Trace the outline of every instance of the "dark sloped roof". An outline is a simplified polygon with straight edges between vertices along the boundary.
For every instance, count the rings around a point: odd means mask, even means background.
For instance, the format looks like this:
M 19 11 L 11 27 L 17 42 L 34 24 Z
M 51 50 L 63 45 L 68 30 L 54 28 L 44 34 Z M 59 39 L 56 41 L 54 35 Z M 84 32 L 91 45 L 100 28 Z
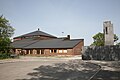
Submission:
M 22 39 L 24 40 L 20 40 L 12 42 L 11 45 L 12 46 L 15 48 L 25 48 L 23 47 L 28 46 L 38 41 L 39 40 L 27 39 Z
M 16 37 L 15 38 L 23 37 L 32 36 L 40 35 L 44 36 L 53 37 L 57 38 L 56 37 L 47 33 L 37 30 L 38 31 L 36 31 L 29 33 Z
M 75 39 L 76 40 L 50 39 L 50 40 L 36 40 L 36 41 L 33 40 L 34 41 L 30 40 L 30 44 L 29 41 L 27 41 L 27 40 L 24 42 L 22 39 L 21 41 L 17 41 L 12 43 L 12 46 L 14 46 L 15 48 L 19 48 L 19 46 L 26 49 L 29 49 L 29 48 L 72 48 L 77 45 L 78 43 L 81 42 L 83 39 Z M 25 42 L 27 42 L 26 44 Z M 25 43 L 25 44 L 24 44 Z

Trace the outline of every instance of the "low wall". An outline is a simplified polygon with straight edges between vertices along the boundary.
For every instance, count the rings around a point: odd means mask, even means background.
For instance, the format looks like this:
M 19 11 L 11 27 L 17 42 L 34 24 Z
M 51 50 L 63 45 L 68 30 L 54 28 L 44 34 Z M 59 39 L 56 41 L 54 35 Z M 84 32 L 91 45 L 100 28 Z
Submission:
M 117 46 L 91 46 L 83 47 L 82 55 L 82 59 L 85 60 L 101 60 L 112 61 L 116 61 L 120 60 L 120 45 L 115 45 Z

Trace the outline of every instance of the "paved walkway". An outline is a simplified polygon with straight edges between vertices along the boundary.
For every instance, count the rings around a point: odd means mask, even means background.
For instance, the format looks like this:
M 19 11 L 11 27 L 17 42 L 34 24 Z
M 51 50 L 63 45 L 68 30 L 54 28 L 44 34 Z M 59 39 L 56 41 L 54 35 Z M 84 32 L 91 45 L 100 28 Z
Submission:
M 120 80 L 119 73 L 120 75 L 120 61 L 96 61 L 92 60 L 86 61 L 81 60 L 79 56 L 75 56 L 73 57 L 62 58 L 54 57 L 21 57 L 20 59 L 16 59 L 0 60 L 0 80 Z
M 94 75 L 91 79 L 92 80 L 120 80 L 120 61 L 100 61 L 102 62 L 98 61 L 91 61 L 93 62 L 100 65 L 101 66 L 101 70 Z
M 78 59 L 82 59 L 83 58 L 79 55 L 75 56 L 67 57 L 34 57 L 24 56 L 20 56 L 20 58 L 18 59 L 10 59 L 0 60 L 0 64 L 5 63 L 11 63 L 16 62 L 20 62 L 23 61 L 21 62 L 26 61 L 44 61 L 55 60 L 59 59 L 57 60 L 65 60 L 65 61 Z
M 57 80 L 55 79 L 60 80 L 72 80 L 74 79 L 79 80 L 79 78 L 83 79 L 84 80 L 88 80 L 99 68 L 99 66 L 89 62 L 90 63 L 85 62 L 81 60 L 78 57 L 74 56 L 76 57 L 59 58 L 49 58 L 41 57 L 43 58 L 33 57 L 22 57 L 19 59 L 15 59 L 1 60 L 0 63 L 1 61 L 0 68 L 0 80 Z
M 56 59 L 40 59 L 42 58 L 38 59 L 32 59 L 34 58 L 30 59 L 27 58 L 23 59 L 17 59 L 9 60 L 1 61 L 0 68 L 0 80 L 13 80 L 25 78 L 27 79 L 33 77 L 27 74 L 31 72 L 37 72 L 33 69 L 40 67 L 39 66 L 45 65 L 43 66 L 52 65 L 56 63 L 63 63 L 67 62 L 67 60 L 63 60 L 59 59 L 60 60 Z

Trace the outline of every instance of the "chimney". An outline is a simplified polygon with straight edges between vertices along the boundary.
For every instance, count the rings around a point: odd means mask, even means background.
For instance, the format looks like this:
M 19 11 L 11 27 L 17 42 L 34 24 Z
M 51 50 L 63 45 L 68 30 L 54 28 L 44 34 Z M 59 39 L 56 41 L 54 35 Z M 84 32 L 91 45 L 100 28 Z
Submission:
M 63 37 L 64 40 L 70 40 L 70 35 L 67 35 L 67 37 Z
M 38 27 L 38 32 L 40 30 Z

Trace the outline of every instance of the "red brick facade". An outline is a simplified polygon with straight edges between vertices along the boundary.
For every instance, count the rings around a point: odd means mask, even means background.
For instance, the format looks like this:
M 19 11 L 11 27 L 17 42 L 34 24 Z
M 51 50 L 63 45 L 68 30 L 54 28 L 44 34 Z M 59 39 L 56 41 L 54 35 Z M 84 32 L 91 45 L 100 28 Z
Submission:
M 64 49 L 60 48 L 61 49 L 23 49 L 25 50 L 20 49 L 16 49 L 15 53 L 16 52 L 18 54 L 31 55 L 31 54 L 34 55 L 44 55 L 48 56 L 57 55 L 80 55 L 82 50 L 83 44 L 84 46 L 84 41 L 79 42 L 74 48 L 68 48 Z
M 78 55 L 81 54 L 82 48 L 84 45 L 84 39 L 83 41 L 77 44 L 73 49 L 73 51 L 74 55 Z
M 21 37 L 14 38 L 13 41 L 22 40 L 22 39 L 31 38 L 43 40 L 54 39 L 56 38 L 54 37 L 44 36 L 40 35 L 42 36 L 36 36 L 32 37 L 34 36 Z
M 58 38 L 45 33 L 38 31 L 36 31 L 31 33 L 35 33 L 31 35 L 33 36 L 29 36 L 32 34 L 30 33 L 27 34 L 27 35 L 16 37 L 14 38 L 13 46 L 17 45 L 18 46 L 25 43 L 29 43 L 30 44 L 26 44 L 26 46 L 36 43 L 38 41 L 43 41 L 46 40 L 44 41 L 50 40 L 51 41 L 52 39 L 52 43 L 53 45 L 52 46 L 54 45 L 55 48 L 51 48 L 51 46 L 48 45 L 46 48 L 42 47 L 44 48 L 40 48 L 41 46 L 45 46 L 45 45 L 51 43 L 48 41 L 48 42 L 41 45 L 40 46 L 41 42 L 37 48 L 35 48 L 35 46 L 30 47 L 32 48 L 25 48 L 21 46 L 21 48 L 17 47 L 16 47 L 13 49 L 16 54 L 29 55 L 41 55 L 45 56 L 43 55 L 47 56 L 60 55 L 80 55 L 82 50 L 82 48 L 84 45 L 84 41 L 83 39 L 71 40 L 70 39 L 70 35 L 67 35 L 67 37 L 61 38 Z M 25 39 L 31 39 L 31 37 L 34 41 L 35 42 L 31 43 L 28 42 L 30 41 L 24 42 Z M 57 41 L 55 44 L 53 40 L 54 40 L 54 39 L 59 41 L 59 39 L 61 40 L 61 43 L 61 44 L 57 44 Z M 46 34 L 45 35 L 41 35 L 39 34 L 38 36 L 38 33 Z M 64 47 L 58 47 L 60 45 L 61 45 L 62 43 L 62 46 Z M 19 43 L 15 43 L 14 45 L 14 42 L 18 42 Z M 67 46 L 69 47 L 65 47 L 64 46 L 68 45 Z M 47 48 L 47 47 L 49 46 L 49 48 Z M 69 46 L 72 45 L 71 47 Z M 36 36 L 35 34 L 36 32 Z M 36 41 L 34 40 L 38 40 Z M 38 45 L 37 43 L 36 45 Z M 22 40 L 22 43 L 21 42 Z

